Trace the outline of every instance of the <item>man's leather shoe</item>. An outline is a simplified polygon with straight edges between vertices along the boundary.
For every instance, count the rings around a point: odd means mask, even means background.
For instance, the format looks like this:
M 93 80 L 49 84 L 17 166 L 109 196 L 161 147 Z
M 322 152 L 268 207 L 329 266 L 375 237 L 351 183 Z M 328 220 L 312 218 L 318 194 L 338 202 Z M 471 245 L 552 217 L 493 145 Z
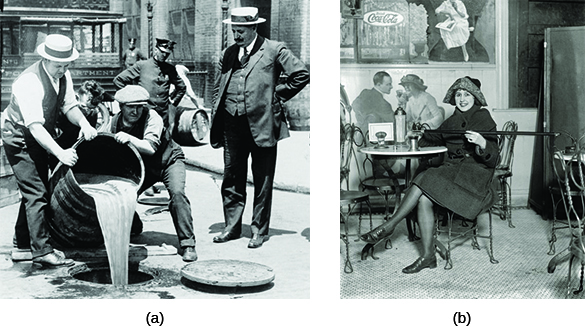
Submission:
M 198 258 L 197 254 L 195 250 L 195 247 L 191 246 L 187 246 L 189 247 L 185 247 L 183 251 L 182 260 L 186 262 L 192 262 L 197 260 Z
M 223 232 L 219 235 L 218 235 L 213 238 L 213 242 L 218 243 L 220 243 L 227 242 L 227 241 L 239 238 L 239 235 L 236 235 L 229 232 Z
M 249 242 L 248 247 L 249 248 L 256 248 L 261 247 L 264 241 L 267 240 L 267 237 L 262 235 L 257 234 L 253 234 L 253 235 Z
M 426 268 L 436 268 L 437 266 L 437 261 L 436 256 L 434 256 L 430 258 L 426 258 L 420 257 L 412 264 L 403 269 L 402 272 L 408 274 L 417 273 Z
M 33 263 L 40 264 L 44 266 L 56 267 L 63 266 L 71 266 L 75 263 L 72 259 L 68 259 L 64 258 L 63 253 L 53 252 L 48 254 L 40 257 L 33 258 Z

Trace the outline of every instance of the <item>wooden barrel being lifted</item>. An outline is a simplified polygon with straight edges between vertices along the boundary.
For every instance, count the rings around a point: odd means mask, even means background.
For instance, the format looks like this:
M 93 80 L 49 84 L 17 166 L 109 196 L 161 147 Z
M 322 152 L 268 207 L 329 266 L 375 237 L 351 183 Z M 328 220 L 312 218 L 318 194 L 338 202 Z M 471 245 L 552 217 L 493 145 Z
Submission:
M 99 247 L 104 241 L 97 215 L 94 199 L 81 188 L 76 177 L 84 175 L 106 175 L 118 177 L 130 180 L 140 187 L 144 179 L 145 169 L 141 156 L 135 148 L 127 144 L 121 144 L 115 141 L 113 133 L 99 133 L 97 137 L 90 141 L 84 141 L 77 146 L 78 162 L 71 168 L 63 165 L 56 169 L 51 177 L 52 195 L 50 204 L 53 215 L 48 221 L 52 239 L 58 244 L 64 247 Z
M 181 107 L 177 107 L 175 118 L 176 118 L 173 133 L 173 140 L 182 146 L 199 146 L 207 144 L 207 138 L 210 127 L 209 122 L 209 117 L 206 111 L 201 109 L 192 109 Z

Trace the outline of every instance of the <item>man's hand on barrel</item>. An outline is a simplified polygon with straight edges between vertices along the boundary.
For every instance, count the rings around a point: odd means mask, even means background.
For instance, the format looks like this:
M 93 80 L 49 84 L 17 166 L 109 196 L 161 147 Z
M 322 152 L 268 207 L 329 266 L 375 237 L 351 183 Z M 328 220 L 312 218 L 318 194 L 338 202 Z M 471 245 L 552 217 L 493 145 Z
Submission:
M 124 132 L 119 132 L 115 134 L 115 139 L 118 143 L 125 144 L 130 143 L 133 137 L 130 135 Z
M 83 136 L 86 141 L 89 141 L 93 139 L 97 136 L 97 130 L 93 127 L 91 125 L 87 124 L 88 125 L 81 125 L 80 130 L 80 136 Z
M 78 159 L 78 157 L 75 149 L 71 148 L 67 149 L 65 149 L 61 152 L 56 155 L 59 161 L 65 165 L 71 167 L 75 165 Z

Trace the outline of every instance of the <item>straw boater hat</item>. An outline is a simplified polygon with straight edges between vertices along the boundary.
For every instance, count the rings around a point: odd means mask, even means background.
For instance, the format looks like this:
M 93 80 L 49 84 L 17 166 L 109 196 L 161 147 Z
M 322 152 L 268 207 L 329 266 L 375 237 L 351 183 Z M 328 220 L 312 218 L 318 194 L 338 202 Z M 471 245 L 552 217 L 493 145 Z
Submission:
M 483 106 L 487 106 L 487 103 L 483 94 L 480 89 L 482 83 L 478 80 L 467 76 L 462 78 L 457 79 L 447 92 L 443 100 L 444 103 L 448 103 L 455 106 L 455 94 L 457 90 L 462 89 L 467 91 L 471 93 L 479 103 Z
M 401 80 L 399 84 L 403 86 L 408 83 L 416 86 L 421 90 L 425 91 L 428 87 L 424 85 L 424 81 L 418 76 L 414 74 L 407 74 L 401 78 Z
M 137 85 L 128 85 L 116 92 L 115 97 L 114 95 L 115 100 L 121 104 L 130 105 L 147 105 L 150 98 L 149 94 L 147 90 L 141 86 Z
M 71 39 L 63 35 L 57 34 L 52 34 L 47 36 L 44 42 L 40 44 L 37 48 L 37 52 L 44 58 L 54 61 L 59 62 L 69 62 L 73 61 L 79 57 L 79 53 L 73 46 Z
M 258 17 L 258 8 L 254 7 L 242 7 L 238 8 L 233 8 L 231 11 L 231 18 L 222 21 L 226 24 L 241 25 L 252 25 L 262 23 L 267 21 L 263 18 Z

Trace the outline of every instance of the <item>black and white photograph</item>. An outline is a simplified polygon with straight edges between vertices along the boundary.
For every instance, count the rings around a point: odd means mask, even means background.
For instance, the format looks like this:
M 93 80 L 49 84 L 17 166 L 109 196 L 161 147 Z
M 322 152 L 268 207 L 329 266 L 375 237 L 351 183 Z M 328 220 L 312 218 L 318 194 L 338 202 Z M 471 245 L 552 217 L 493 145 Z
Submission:
M 583 121 L 585 76 L 583 56 L 585 35 L 585 1 L 415 0 L 359 0 L 342 2 L 340 13 L 340 167 L 341 184 L 340 205 L 340 299 L 583 299 L 583 273 L 585 262 L 583 164 L 585 125 Z M 389 143 L 386 131 L 367 131 L 385 124 L 395 127 Z
M 585 0 L 0 0 L 0 323 L 3 328 L 201 328 L 276 329 L 403 327 L 553 328 L 579 325 L 585 262 L 585 137 L 585 60 Z
M 3 0 L 0 14 L 2 71 L 1 88 L 2 124 L 0 201 L 1 299 L 66 299 L 171 300 L 190 299 L 310 299 L 310 287 L 310 64 L 309 1 L 135 0 L 57 0 L 51 1 Z

